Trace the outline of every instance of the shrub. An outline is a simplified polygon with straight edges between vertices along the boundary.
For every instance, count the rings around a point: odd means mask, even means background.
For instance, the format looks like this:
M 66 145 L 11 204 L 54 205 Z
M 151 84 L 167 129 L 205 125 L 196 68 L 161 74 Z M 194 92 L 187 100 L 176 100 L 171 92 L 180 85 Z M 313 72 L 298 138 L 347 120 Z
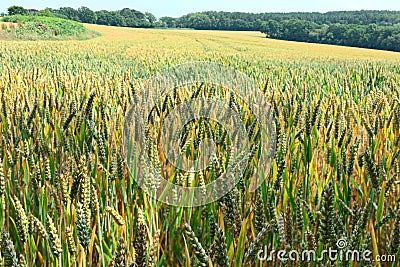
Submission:
M 18 23 L 19 27 L 25 30 L 19 29 L 18 33 L 23 34 L 29 33 L 38 35 L 61 36 L 73 36 L 82 35 L 87 33 L 87 29 L 81 24 L 77 22 L 60 18 L 55 17 L 39 16 L 33 16 L 16 15 L 12 16 L 5 16 L 4 21 L 15 23 Z

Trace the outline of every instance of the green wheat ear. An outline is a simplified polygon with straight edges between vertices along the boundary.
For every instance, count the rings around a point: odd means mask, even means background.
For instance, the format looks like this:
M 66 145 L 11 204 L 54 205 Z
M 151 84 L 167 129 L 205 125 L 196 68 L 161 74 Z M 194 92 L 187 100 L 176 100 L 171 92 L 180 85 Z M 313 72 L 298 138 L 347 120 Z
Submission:
M 144 222 L 140 222 L 137 226 L 137 236 L 134 243 L 135 255 L 135 262 L 136 266 L 140 267 L 144 267 L 147 266 L 147 256 L 148 240 L 147 227 L 145 223 Z
M 208 265 L 208 260 L 209 262 L 208 256 L 205 251 L 202 245 L 199 241 L 197 237 L 195 235 L 190 225 L 186 223 L 185 222 L 184 228 L 185 234 L 189 241 L 194 252 L 194 253 L 199 261 L 199 265 L 203 267 L 209 266 Z
M 262 194 L 261 190 L 257 190 L 255 194 L 255 198 L 254 217 L 254 226 L 255 230 L 257 233 L 261 231 L 265 223 L 265 210 L 264 203 L 262 199 Z
M 125 219 L 117 212 L 119 211 L 117 211 L 112 208 L 108 206 L 107 205 L 106 210 L 111 216 L 116 223 L 120 226 L 124 226 L 125 224 Z
M 68 246 L 68 250 L 71 256 L 75 257 L 75 255 L 77 251 L 75 240 L 73 233 L 73 229 L 72 226 L 68 226 L 66 229 L 66 238 Z
M 13 243 L 7 231 L 5 230 L 4 229 L 1 235 L 1 249 L 2 255 L 4 259 L 4 266 L 15 267 L 19 267 L 18 261 L 14 247 Z
M 316 251 L 317 249 L 317 245 L 315 235 L 309 230 L 308 229 L 305 233 L 305 237 L 307 246 L 307 249 L 310 250 Z
M 38 233 L 44 238 L 47 238 L 47 233 L 45 227 L 42 222 L 31 213 L 30 212 L 28 217 L 29 221 L 28 227 L 30 235 L 31 234 Z
M 126 265 L 126 251 L 125 242 L 122 236 L 118 241 L 116 249 L 113 257 L 114 265 L 116 267 L 125 267 Z
M 2 203 L 2 209 L 5 210 L 5 203 L 6 187 L 6 183 L 4 169 L 2 160 L 0 157 L 0 200 Z
M 80 186 L 80 201 L 82 204 L 82 208 L 85 214 L 85 217 L 87 221 L 87 225 L 90 225 L 91 221 L 91 212 L 90 208 L 91 194 L 91 180 L 89 174 L 88 176 L 88 172 L 86 156 L 82 156 L 79 163 L 79 174 L 80 178 L 78 179 L 81 181 Z
M 88 224 L 88 220 L 86 216 L 86 213 L 83 206 L 81 202 L 77 202 L 76 207 L 76 225 L 78 238 L 80 243 L 85 250 L 87 250 L 90 242 L 90 229 Z
M 149 266 L 157 266 L 158 262 L 160 241 L 160 230 L 157 230 L 152 237 L 151 242 L 151 249 L 149 255 Z
M 332 219 L 334 214 L 334 189 L 333 182 L 331 179 L 325 187 L 324 187 L 322 199 L 322 204 L 320 210 L 321 215 L 320 218 L 320 225 L 319 232 L 325 244 L 334 244 L 336 239 L 335 234 L 334 227 L 334 223 Z
M 13 195 L 13 201 L 14 207 L 16 211 L 16 220 L 18 233 L 21 243 L 25 243 L 27 241 L 28 235 L 28 219 L 25 212 L 24 208 L 23 208 L 21 203 L 17 197 Z
M 51 245 L 51 249 L 54 255 L 57 257 L 61 254 L 62 250 L 62 247 L 59 235 L 58 236 L 58 232 L 53 222 L 52 218 L 48 215 L 47 216 L 47 222 L 48 230 L 49 236 L 48 234 L 49 241 Z
M 223 267 L 227 267 L 230 266 L 229 264 L 227 252 L 226 238 L 224 233 L 222 229 L 218 227 L 218 229 L 215 236 L 215 244 L 213 253 L 215 256 L 215 263 L 219 266 Z
M 27 267 L 27 263 L 24 255 L 22 254 L 20 254 L 18 259 L 19 263 L 19 266 L 22 267 Z
M 399 250 L 400 248 L 400 209 L 398 209 L 395 222 L 394 222 L 392 231 L 390 237 L 389 251 L 393 254 L 395 255 Z

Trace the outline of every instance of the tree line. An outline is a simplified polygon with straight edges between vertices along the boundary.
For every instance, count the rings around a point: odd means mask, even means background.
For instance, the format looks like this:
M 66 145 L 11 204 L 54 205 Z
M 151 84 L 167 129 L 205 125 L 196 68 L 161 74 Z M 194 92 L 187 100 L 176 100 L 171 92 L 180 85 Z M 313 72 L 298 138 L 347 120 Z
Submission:
M 8 8 L 8 15 L 14 15 L 19 14 L 26 15 L 30 14 L 30 15 L 53 16 L 85 23 L 104 25 L 125 27 L 150 28 L 157 27 L 157 18 L 152 13 L 144 12 L 144 13 L 134 9 L 126 8 L 116 11 L 109 11 L 105 10 L 95 11 L 83 6 L 76 9 L 69 7 L 63 7 L 56 9 L 47 8 L 43 10 L 26 9 L 20 6 L 12 6 Z
M 340 11 L 323 13 L 313 12 L 267 13 L 221 12 L 212 11 L 187 14 L 178 18 L 168 17 L 162 17 L 158 20 L 153 14 L 128 8 L 116 11 L 93 11 L 85 6 L 77 9 L 69 7 L 62 7 L 58 9 L 30 10 L 17 6 L 13 6 L 8 9 L 8 14 L 35 14 L 49 16 L 55 16 L 80 22 L 114 26 L 148 28 L 188 28 L 205 30 L 261 31 L 269 38 L 295 41 L 319 43 L 398 51 L 400 51 L 400 11 Z
M 333 23 L 335 24 L 324 24 L 320 25 L 312 22 L 301 20 L 286 20 L 279 22 L 271 20 L 262 24 L 261 29 L 262 32 L 267 34 L 267 37 L 272 38 L 286 40 L 328 44 L 348 46 L 395 51 L 400 52 L 400 24 L 387 26 L 382 26 L 374 23 L 366 25 Z
M 212 11 L 208 12 L 192 13 L 178 18 L 166 17 L 160 18 L 160 24 L 170 28 L 190 28 L 202 30 L 223 30 L 260 31 L 266 34 L 266 37 L 270 38 L 295 41 L 319 43 L 340 45 L 387 50 L 396 51 L 400 51 L 400 11 L 343 11 L 322 13 L 314 12 L 269 13 L 216 12 Z
M 237 30 L 256 31 L 260 30 L 261 25 L 271 20 L 279 23 L 283 21 L 296 20 L 306 21 L 320 25 L 341 24 L 348 24 L 363 25 L 376 24 L 380 26 L 392 26 L 400 23 L 400 11 L 377 11 L 364 10 L 360 11 L 336 11 L 324 13 L 314 12 L 269 13 L 255 13 L 233 12 L 220 12 L 212 11 L 193 13 L 188 14 L 178 18 L 164 17 L 159 19 L 169 27 L 188 28 L 214 30 Z

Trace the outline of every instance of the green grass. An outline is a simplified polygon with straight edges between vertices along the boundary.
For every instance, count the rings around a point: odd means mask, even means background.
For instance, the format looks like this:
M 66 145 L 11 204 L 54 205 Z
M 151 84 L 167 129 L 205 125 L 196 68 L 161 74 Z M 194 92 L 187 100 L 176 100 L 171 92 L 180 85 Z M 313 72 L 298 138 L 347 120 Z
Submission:
M 63 39 L 71 37 L 78 37 L 83 36 L 89 34 L 88 30 L 80 23 L 69 20 L 54 17 L 36 16 L 15 15 L 11 16 L 7 16 L 3 18 L 4 22 L 9 22 L 18 23 L 18 27 L 14 29 L 9 29 L 8 32 L 15 35 L 16 38 L 20 37 L 30 39 Z

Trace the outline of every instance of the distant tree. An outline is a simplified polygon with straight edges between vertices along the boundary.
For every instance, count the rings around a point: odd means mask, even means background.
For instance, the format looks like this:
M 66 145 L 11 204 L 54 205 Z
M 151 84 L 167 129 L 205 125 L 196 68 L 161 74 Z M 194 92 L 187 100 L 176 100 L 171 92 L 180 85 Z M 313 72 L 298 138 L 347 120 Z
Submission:
M 239 18 L 231 21 L 231 27 L 235 28 L 233 29 L 236 30 L 247 30 L 251 29 L 250 22 Z
M 120 15 L 125 16 L 123 17 L 128 18 L 134 16 L 132 10 L 128 8 L 123 8 L 123 9 L 119 11 Z
M 128 8 L 125 8 L 119 11 L 120 15 L 124 17 L 125 19 L 126 25 L 129 27 L 137 27 L 139 24 L 139 19 L 137 18 L 132 10 Z
M 219 17 L 217 16 L 218 20 L 217 18 L 217 21 L 215 25 L 214 23 L 215 27 L 221 28 L 219 29 L 223 30 L 230 30 L 232 26 L 231 24 L 231 20 L 225 17 L 226 16 Z
M 153 25 L 157 28 L 168 28 L 167 24 L 164 22 L 160 20 L 159 20 Z
M 143 13 L 137 10 L 132 9 L 131 11 L 133 12 L 134 16 L 135 16 L 141 21 L 146 21 L 146 15 Z
M 125 18 L 122 16 L 121 16 L 119 12 L 113 11 L 102 10 L 100 11 L 96 11 L 95 13 L 97 18 L 96 22 L 97 24 L 115 26 L 126 26 Z
M 348 29 L 347 25 L 339 24 L 340 23 L 337 23 L 329 25 L 328 29 L 327 29 L 325 41 L 330 44 L 337 44 L 344 45 L 345 35 Z
M 379 31 L 378 26 L 377 24 L 371 24 L 366 27 L 364 36 L 362 36 L 362 38 L 361 42 L 364 43 L 367 48 L 372 48 L 376 46 L 379 35 Z
M 96 16 L 95 12 L 86 7 L 82 6 L 83 7 L 78 8 L 78 15 L 81 22 L 88 23 L 92 23 L 92 24 L 96 23 Z
M 41 10 L 39 12 L 38 11 L 36 15 L 41 16 L 54 17 L 54 15 L 50 9 L 48 8 Z
M 150 27 L 154 27 L 154 23 L 155 23 L 157 19 L 156 18 L 153 14 L 149 13 L 143 13 L 133 9 L 125 8 L 121 10 L 120 9 L 119 14 L 125 18 L 126 26 L 131 27 L 143 27 L 147 28 Z
M 16 15 L 20 14 L 21 15 L 25 15 L 29 13 L 28 10 L 21 6 L 10 6 L 8 9 L 8 15 Z
M 152 13 L 146 12 L 145 13 L 146 19 L 153 27 L 154 25 L 157 20 L 157 19 Z
M 102 11 L 97 11 L 95 12 L 97 20 L 96 19 L 96 24 L 105 25 L 110 25 L 110 12 L 106 10 L 100 10 Z
M 286 39 L 288 40 L 299 41 L 306 41 L 309 39 L 309 35 L 312 30 L 313 30 L 313 26 L 310 21 L 298 20 L 288 20 L 282 25 L 282 29 L 284 29 L 283 34 L 284 34 Z
M 80 21 L 79 12 L 73 8 L 69 7 L 61 7 L 60 9 L 53 11 L 53 13 L 62 15 L 71 20 L 78 21 Z
M 115 11 L 111 11 L 110 14 L 111 12 L 111 21 L 112 19 L 111 24 L 113 26 L 126 26 L 126 22 L 124 17 L 122 15 L 121 16 L 119 12 Z
M 263 23 L 263 21 L 260 21 L 262 20 L 258 18 L 253 24 L 255 28 L 260 29 L 260 28 Z
M 203 30 L 210 29 L 211 27 L 211 21 L 209 17 L 207 15 L 203 14 L 193 14 L 189 16 L 188 21 L 188 27 L 191 28 Z
M 360 27 L 357 25 L 356 27 L 352 27 L 348 28 L 343 37 L 342 43 L 343 45 L 352 46 L 363 46 L 363 37 L 365 34 L 365 29 L 364 27 Z
M 171 28 L 176 28 L 177 24 L 176 26 L 176 20 L 175 18 L 164 16 L 166 17 L 160 17 L 162 18 L 158 19 L 166 25 L 166 27 Z
M 267 22 L 263 22 L 260 27 L 260 31 L 263 33 L 267 34 L 267 36 L 272 38 L 276 37 L 280 35 L 280 29 L 279 24 L 277 21 L 273 20 L 268 20 Z

